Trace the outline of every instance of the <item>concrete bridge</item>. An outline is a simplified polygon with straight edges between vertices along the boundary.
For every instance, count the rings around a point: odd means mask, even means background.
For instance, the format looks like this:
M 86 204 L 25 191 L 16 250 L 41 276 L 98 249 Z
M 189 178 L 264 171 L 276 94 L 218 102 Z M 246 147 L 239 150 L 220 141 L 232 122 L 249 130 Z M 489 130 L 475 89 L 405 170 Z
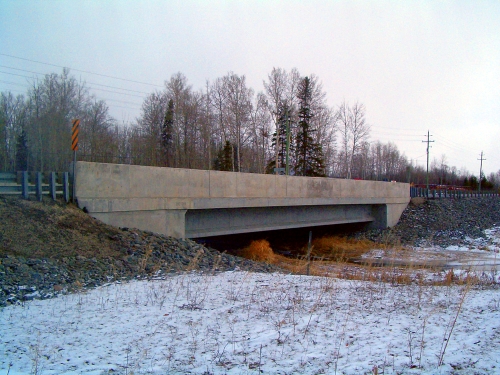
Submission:
M 409 184 L 401 183 L 287 176 L 151 167 L 128 165 L 76 162 L 76 197 L 80 208 L 85 208 L 93 216 L 106 223 L 116 226 L 137 228 L 176 237 L 189 238 L 293 228 L 353 223 L 366 223 L 373 228 L 385 228 L 396 224 L 411 198 Z

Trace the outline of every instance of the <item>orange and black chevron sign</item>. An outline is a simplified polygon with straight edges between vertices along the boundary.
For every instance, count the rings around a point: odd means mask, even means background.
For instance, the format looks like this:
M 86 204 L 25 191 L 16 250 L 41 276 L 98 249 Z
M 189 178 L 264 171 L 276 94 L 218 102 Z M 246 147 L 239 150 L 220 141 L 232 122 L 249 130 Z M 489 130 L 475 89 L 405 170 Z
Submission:
M 73 122 L 72 131 L 72 149 L 73 151 L 77 151 L 78 149 L 78 141 L 79 127 L 80 121 L 79 119 L 75 119 Z

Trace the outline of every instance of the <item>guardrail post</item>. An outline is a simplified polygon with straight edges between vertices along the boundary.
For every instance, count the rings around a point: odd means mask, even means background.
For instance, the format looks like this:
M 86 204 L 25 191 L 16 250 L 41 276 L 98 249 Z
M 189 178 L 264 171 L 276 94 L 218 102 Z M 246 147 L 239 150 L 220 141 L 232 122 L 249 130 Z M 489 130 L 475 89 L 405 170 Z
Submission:
M 23 171 L 22 174 L 22 197 L 25 199 L 29 199 L 29 184 L 28 173 L 27 171 Z
M 50 175 L 50 193 L 53 200 L 56 200 L 56 174 L 55 172 L 51 172 Z
M 68 203 L 69 201 L 69 174 L 68 172 L 64 172 L 63 177 L 63 194 L 65 202 Z
M 42 174 L 41 172 L 37 172 L 36 177 L 36 193 L 37 199 L 38 201 L 42 201 L 43 190 L 42 183 Z

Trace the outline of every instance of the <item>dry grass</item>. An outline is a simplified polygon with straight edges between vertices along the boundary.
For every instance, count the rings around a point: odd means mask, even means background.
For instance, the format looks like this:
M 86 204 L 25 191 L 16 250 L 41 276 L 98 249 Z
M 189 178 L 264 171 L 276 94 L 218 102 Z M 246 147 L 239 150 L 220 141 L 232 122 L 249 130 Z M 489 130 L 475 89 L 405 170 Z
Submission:
M 442 273 L 439 268 L 429 265 L 412 265 L 410 261 L 407 265 L 397 264 L 381 266 L 369 264 L 358 264 L 350 263 L 349 260 L 358 257 L 376 247 L 380 249 L 380 245 L 367 240 L 356 240 L 343 237 L 324 237 L 314 241 L 312 253 L 315 257 L 309 262 L 304 255 L 293 258 L 274 253 L 268 241 L 264 240 L 255 240 L 239 254 L 246 258 L 275 265 L 294 274 L 309 274 L 313 276 L 319 276 L 334 277 L 342 279 L 389 283 L 395 285 L 408 285 L 412 284 L 423 285 L 443 285 L 447 286 L 471 284 L 489 284 L 494 281 L 471 272 L 457 274 L 452 269 Z M 440 275 L 433 279 L 425 279 L 424 274 Z
M 114 238 L 120 233 L 119 229 L 104 224 L 88 215 L 73 205 L 60 201 L 55 202 L 48 200 L 41 202 L 23 200 L 18 198 L 0 197 L 0 221 L 0 254 L 19 256 L 30 258 L 59 258 L 76 256 L 80 255 L 89 258 L 120 257 L 119 244 Z
M 268 241 L 266 240 L 255 240 L 250 243 L 250 245 L 243 249 L 241 253 L 242 256 L 248 259 L 273 264 L 276 262 L 276 255 L 273 251 Z
M 319 258 L 336 261 L 347 261 L 359 257 L 376 247 L 380 247 L 380 246 L 371 241 L 365 239 L 361 240 L 353 239 L 345 237 L 332 236 L 318 238 L 313 241 L 312 256 Z

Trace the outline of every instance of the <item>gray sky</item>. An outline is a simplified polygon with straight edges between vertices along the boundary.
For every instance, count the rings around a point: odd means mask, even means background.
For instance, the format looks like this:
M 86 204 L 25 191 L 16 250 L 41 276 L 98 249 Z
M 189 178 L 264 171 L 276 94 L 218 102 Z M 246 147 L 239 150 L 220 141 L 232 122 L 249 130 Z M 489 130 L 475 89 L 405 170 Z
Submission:
M 61 72 L 61 66 L 71 67 L 72 74 L 86 81 L 96 96 L 107 101 L 113 116 L 120 121 L 133 121 L 138 115 L 142 100 L 147 94 L 159 88 L 176 72 L 182 72 L 194 89 L 202 89 L 205 83 L 232 71 L 247 78 L 247 84 L 257 92 L 263 90 L 263 82 L 274 67 L 297 68 L 302 75 L 316 74 L 322 82 L 330 106 L 337 106 L 344 100 L 350 103 L 358 101 L 366 106 L 368 123 L 372 126 L 371 141 L 393 142 L 415 163 L 425 166 L 426 154 L 425 136 L 429 129 L 432 136 L 431 160 L 446 155 L 448 165 L 466 169 L 478 176 L 480 152 L 484 151 L 483 171 L 487 174 L 500 170 L 500 1 L 330 1 L 326 0 L 308 1 L 238 0 L 182 1 L 113 0 L 103 1 L 47 1 L 0 0 L 0 90 L 25 93 L 28 79 L 38 73 Z M 126 80 L 112 79 L 101 75 L 118 77 Z

